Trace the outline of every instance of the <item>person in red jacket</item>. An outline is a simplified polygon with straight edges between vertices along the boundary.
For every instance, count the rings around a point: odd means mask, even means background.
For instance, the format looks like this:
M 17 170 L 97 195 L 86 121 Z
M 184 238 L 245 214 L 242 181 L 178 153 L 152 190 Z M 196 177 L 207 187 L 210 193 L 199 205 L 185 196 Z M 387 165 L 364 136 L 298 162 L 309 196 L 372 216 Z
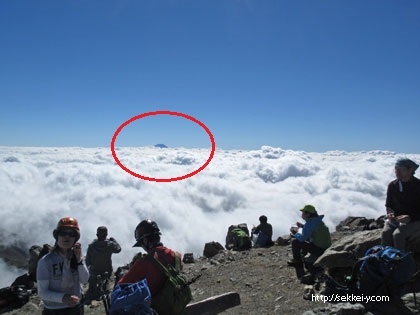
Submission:
M 146 219 L 139 223 L 135 230 L 135 236 L 136 242 L 132 247 L 142 247 L 148 254 L 138 258 L 137 258 L 129 270 L 118 282 L 118 284 L 125 283 L 135 283 L 145 278 L 147 279 L 148 284 L 152 298 L 163 288 L 166 278 L 166 276 L 163 272 L 151 258 L 153 257 L 159 260 L 162 264 L 175 266 L 175 259 L 179 259 L 179 264 L 182 268 L 182 256 L 178 252 L 176 256 L 174 251 L 164 246 L 160 241 L 160 230 L 156 222 Z

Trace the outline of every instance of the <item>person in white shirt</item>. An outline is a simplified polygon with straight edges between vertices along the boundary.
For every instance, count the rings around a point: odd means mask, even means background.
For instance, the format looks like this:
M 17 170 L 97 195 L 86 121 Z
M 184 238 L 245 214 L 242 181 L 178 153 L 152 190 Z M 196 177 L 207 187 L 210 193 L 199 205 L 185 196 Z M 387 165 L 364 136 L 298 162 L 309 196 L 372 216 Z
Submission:
M 81 284 L 87 283 L 89 276 L 88 270 L 83 261 L 81 245 L 77 242 L 80 237 L 80 230 L 76 219 L 70 217 L 66 217 L 59 220 L 56 229 L 52 232 L 56 242 L 52 251 L 46 255 L 38 262 L 37 271 L 38 294 L 44 303 L 43 315 L 84 315 L 84 307 L 82 301 L 82 289 Z

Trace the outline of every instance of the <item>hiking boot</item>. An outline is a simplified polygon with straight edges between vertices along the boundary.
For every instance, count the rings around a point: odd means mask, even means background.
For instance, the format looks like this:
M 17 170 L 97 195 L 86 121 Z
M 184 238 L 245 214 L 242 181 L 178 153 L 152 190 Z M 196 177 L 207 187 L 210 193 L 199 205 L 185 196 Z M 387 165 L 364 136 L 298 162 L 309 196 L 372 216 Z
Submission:
M 303 266 L 303 261 L 301 260 L 291 259 L 293 260 L 287 261 L 287 265 L 292 267 L 299 266 Z

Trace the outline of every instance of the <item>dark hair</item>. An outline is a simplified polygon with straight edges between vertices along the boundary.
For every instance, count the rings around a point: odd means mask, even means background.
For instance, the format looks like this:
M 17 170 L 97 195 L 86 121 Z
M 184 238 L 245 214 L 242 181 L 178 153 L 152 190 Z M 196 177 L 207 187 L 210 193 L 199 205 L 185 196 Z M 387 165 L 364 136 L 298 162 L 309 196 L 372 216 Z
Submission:
M 267 218 L 265 215 L 262 215 L 259 217 L 259 221 L 262 223 L 266 223 L 268 219 Z

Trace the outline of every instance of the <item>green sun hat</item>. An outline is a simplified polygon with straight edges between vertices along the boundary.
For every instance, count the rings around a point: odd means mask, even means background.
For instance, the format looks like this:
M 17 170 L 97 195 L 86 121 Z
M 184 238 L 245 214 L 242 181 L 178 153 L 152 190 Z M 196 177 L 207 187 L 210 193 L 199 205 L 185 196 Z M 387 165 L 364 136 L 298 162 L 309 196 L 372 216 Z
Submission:
M 300 211 L 312 214 L 317 214 L 317 212 L 314 206 L 312 205 L 308 205 L 310 204 L 306 205 L 301 209 L 300 210 Z

